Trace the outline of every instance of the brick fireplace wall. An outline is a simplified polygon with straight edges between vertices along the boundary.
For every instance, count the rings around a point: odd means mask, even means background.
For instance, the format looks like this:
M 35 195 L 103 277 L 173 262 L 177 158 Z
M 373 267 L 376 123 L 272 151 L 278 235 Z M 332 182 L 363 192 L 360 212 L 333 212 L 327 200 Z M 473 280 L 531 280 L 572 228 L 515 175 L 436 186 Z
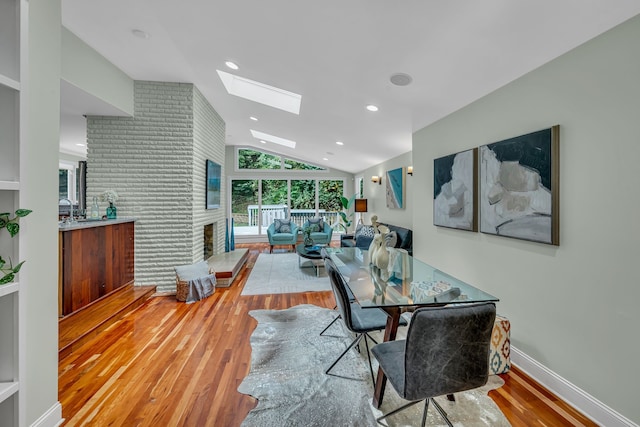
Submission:
M 135 283 L 141 285 L 157 285 L 159 291 L 175 291 L 175 275 L 173 266 L 192 263 L 203 259 L 203 225 L 215 223 L 224 228 L 224 214 L 227 200 L 224 179 L 225 123 L 193 84 L 137 81 L 134 85 L 134 117 L 87 116 L 87 200 L 107 189 L 116 190 L 120 197 L 116 204 L 119 217 L 136 217 L 135 257 Z M 205 209 L 205 160 L 208 158 L 222 165 L 221 208 L 212 210 Z M 224 250 L 224 230 L 215 233 L 214 254 Z M 100 202 L 101 209 L 106 209 L 106 203 Z

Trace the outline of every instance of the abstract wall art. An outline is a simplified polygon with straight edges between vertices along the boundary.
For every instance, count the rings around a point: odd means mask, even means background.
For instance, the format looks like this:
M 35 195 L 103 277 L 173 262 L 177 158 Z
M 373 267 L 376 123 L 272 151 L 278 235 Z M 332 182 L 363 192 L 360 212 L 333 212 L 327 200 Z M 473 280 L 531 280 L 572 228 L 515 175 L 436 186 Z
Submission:
M 559 245 L 559 125 L 550 128 L 486 145 L 480 146 L 480 232 L 555 245 Z
M 406 176 L 404 168 L 397 168 L 386 172 L 386 207 L 393 209 L 403 209 L 405 206 L 405 176 Z
M 477 212 L 477 179 L 478 149 L 476 148 L 434 159 L 434 208 L 433 217 L 434 225 L 439 226 L 471 231 L 477 231 L 478 227 Z

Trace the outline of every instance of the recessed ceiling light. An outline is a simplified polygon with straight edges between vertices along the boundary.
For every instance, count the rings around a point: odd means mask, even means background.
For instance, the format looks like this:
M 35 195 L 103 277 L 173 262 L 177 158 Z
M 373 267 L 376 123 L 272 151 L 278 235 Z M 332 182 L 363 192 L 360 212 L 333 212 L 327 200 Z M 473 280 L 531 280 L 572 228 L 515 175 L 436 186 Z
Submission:
M 74 145 L 81 147 L 85 147 L 86 145 L 82 143 L 77 143 Z
M 131 31 L 134 36 L 142 39 L 146 39 L 150 38 L 150 34 L 142 30 L 138 29 L 136 29 L 131 30 Z
M 260 140 L 260 143 L 265 144 L 266 144 L 266 141 L 262 140 Z
M 374 112 L 378 111 L 379 109 L 378 107 L 372 104 L 368 105 L 366 107 L 367 110 Z
M 324 161 L 328 161 L 328 158 L 324 157 L 323 159 Z
M 291 148 L 295 148 L 296 142 L 287 139 L 257 131 L 250 129 L 251 132 L 254 138 L 267 141 L 281 145 Z
M 217 72 L 228 93 L 237 96 L 256 102 L 276 108 L 296 114 L 299 114 L 301 101 L 301 95 L 255 81 L 217 70 Z
M 255 116 L 250 116 L 250 120 L 254 121 L 258 121 L 258 118 L 254 117 Z
M 396 73 L 390 76 L 390 82 L 395 85 L 398 86 L 405 86 L 409 85 L 412 81 L 413 80 L 411 76 L 405 73 Z
M 231 61 L 226 61 L 225 64 L 227 67 L 233 70 L 238 70 L 239 68 L 239 66 L 233 62 Z
M 345 144 L 344 143 L 340 141 L 336 141 L 336 144 L 341 146 Z

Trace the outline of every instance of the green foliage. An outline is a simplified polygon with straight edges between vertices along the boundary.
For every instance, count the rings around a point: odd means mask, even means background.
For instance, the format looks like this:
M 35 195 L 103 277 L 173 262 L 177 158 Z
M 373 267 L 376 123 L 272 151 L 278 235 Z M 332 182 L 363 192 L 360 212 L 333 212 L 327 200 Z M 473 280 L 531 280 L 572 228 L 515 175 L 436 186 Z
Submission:
M 290 159 L 284 159 L 284 165 L 285 169 L 290 170 L 325 170 L 324 168 L 306 163 L 300 162 Z
M 351 226 L 354 213 L 350 211 L 356 197 L 356 193 L 348 199 L 342 195 L 340 198 L 341 205 L 343 209 L 339 213 L 341 220 L 341 225 L 345 232 L 349 230 L 347 229 Z
M 19 209 L 15 211 L 15 215 L 12 219 L 9 213 L 0 213 L 0 230 L 5 227 L 12 238 L 17 235 L 20 229 L 18 221 L 21 218 L 28 215 L 33 211 L 26 209 Z M 0 256 L 0 272 L 4 273 L 0 280 L 0 285 L 6 284 L 12 282 L 24 263 L 24 260 L 15 266 L 12 265 L 11 260 L 9 260 L 9 265 L 7 268 L 7 261 Z
M 240 149 L 238 152 L 238 165 L 239 169 L 265 169 L 270 170 L 277 169 L 281 169 L 281 157 L 274 155 L 258 151 L 246 149 Z
M 5 228 L 6 227 L 12 238 L 17 234 L 18 234 L 20 227 L 18 223 L 19 218 L 24 217 L 31 213 L 33 211 L 26 209 L 19 209 L 15 211 L 15 217 L 10 218 L 10 213 L 0 213 L 0 229 Z

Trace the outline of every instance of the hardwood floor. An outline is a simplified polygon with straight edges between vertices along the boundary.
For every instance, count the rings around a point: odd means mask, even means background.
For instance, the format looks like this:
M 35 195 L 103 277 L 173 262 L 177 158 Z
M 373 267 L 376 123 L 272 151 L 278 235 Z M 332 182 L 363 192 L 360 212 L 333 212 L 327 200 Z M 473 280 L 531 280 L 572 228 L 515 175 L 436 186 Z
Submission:
M 239 426 L 246 415 L 257 403 L 252 397 L 238 393 L 237 388 L 249 370 L 251 350 L 248 340 L 257 323 L 248 313 L 255 309 L 282 309 L 301 304 L 311 304 L 332 308 L 334 304 L 332 292 L 239 296 L 250 271 L 245 265 L 231 288 L 218 288 L 211 297 L 194 304 L 179 303 L 171 296 L 150 298 L 141 306 L 110 326 L 93 339 L 59 361 L 59 395 L 66 426 Z M 510 373 L 502 375 L 506 385 L 490 393 L 513 426 L 597 426 L 515 368 Z M 268 244 L 236 245 L 250 248 L 249 266 L 253 265 L 259 252 L 268 252 Z

